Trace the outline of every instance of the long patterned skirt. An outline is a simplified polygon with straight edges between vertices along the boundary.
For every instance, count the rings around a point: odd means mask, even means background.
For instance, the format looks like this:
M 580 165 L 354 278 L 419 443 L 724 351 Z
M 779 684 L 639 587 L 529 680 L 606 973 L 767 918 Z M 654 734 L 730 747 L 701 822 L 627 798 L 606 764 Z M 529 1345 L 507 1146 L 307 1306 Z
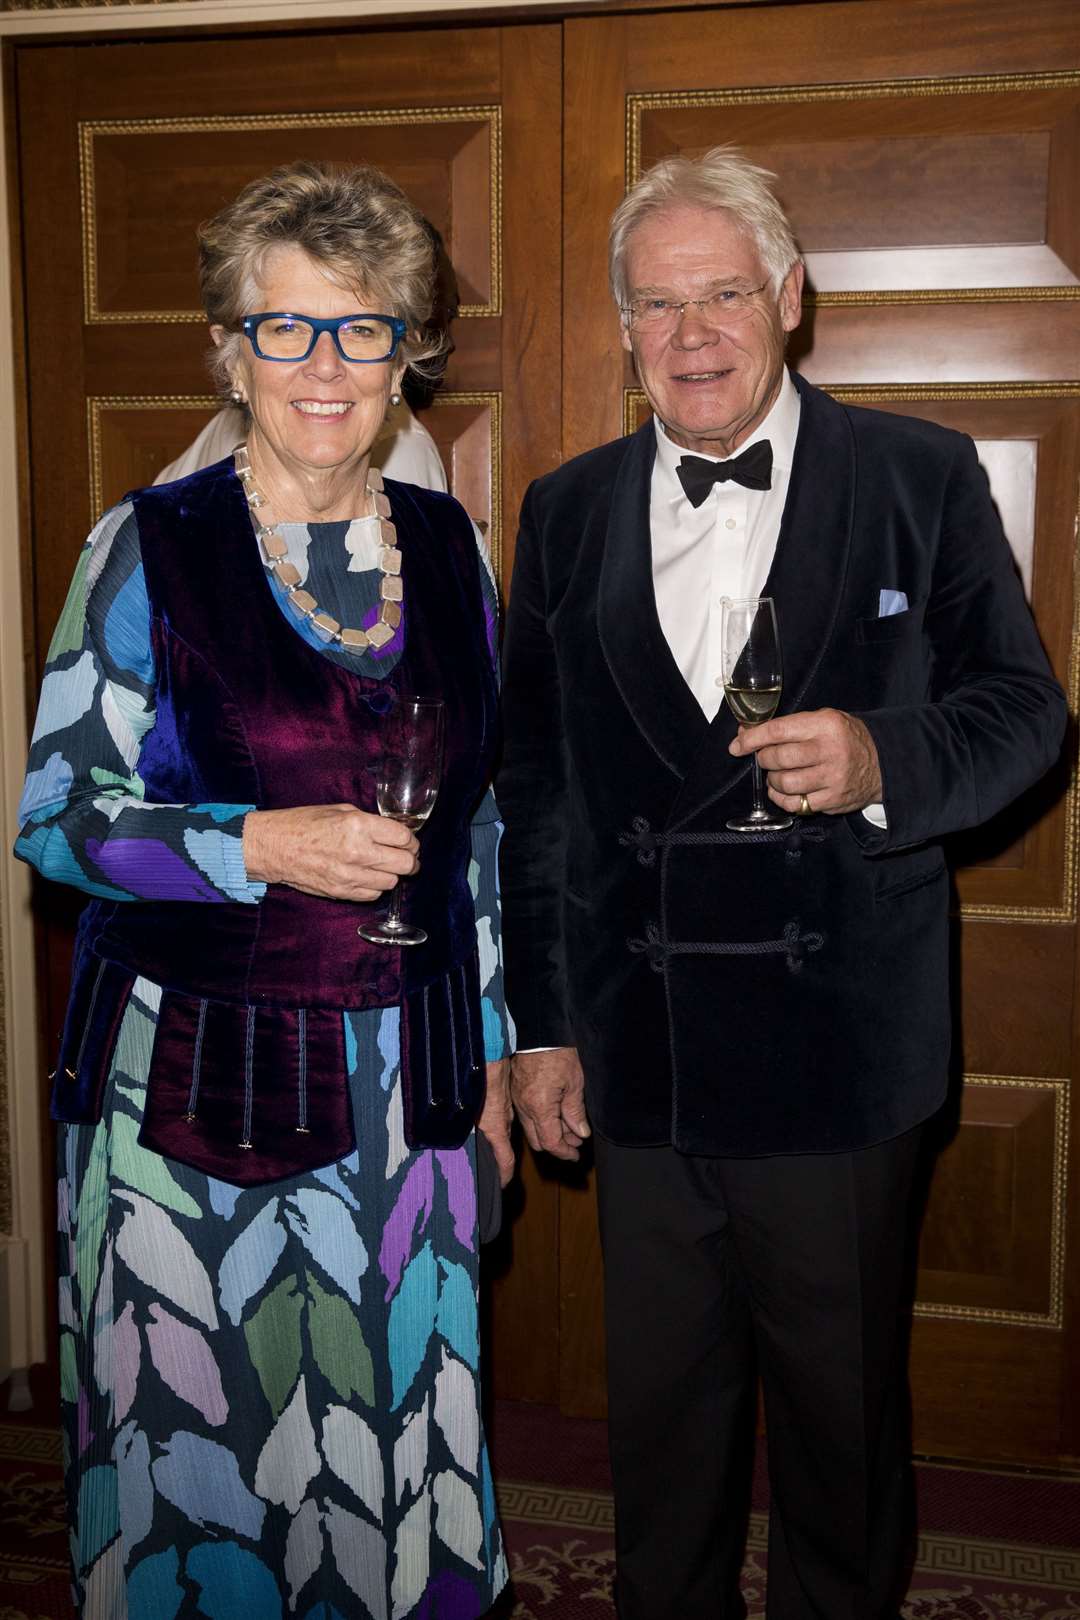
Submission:
M 137 1143 L 160 991 L 140 979 L 123 1021 L 101 1124 L 60 1128 L 61 1356 L 76 1608 L 88 1620 L 477 1620 L 507 1579 L 479 1402 L 475 1175 L 472 1143 L 458 1151 L 409 1151 L 403 1137 L 396 1009 L 348 1016 L 347 1039 L 359 1150 L 331 1168 L 245 1191 L 142 1149 Z

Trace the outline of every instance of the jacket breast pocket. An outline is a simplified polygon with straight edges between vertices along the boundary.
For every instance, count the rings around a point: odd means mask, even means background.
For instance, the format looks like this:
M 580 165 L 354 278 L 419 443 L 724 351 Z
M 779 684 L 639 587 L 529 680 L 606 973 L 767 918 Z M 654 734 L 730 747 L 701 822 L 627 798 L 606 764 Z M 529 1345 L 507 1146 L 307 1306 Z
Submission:
M 900 613 L 878 617 L 859 618 L 856 622 L 856 639 L 862 644 L 873 644 L 917 637 L 923 624 L 921 614 L 916 608 L 910 608 Z

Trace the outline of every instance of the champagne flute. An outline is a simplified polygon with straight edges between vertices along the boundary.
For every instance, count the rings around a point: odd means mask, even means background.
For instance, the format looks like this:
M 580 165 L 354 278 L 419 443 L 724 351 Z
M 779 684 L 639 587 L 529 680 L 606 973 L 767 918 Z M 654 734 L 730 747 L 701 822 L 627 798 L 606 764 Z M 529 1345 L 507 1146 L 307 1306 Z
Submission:
M 735 718 L 744 726 L 753 726 L 771 719 L 779 704 L 782 688 L 782 668 L 778 627 L 773 599 L 723 599 L 721 626 L 721 670 L 726 699 Z M 793 818 L 766 804 L 763 776 L 756 753 L 752 757 L 753 807 L 748 815 L 727 820 L 728 830 L 750 833 L 783 830 L 793 825 Z
M 400 695 L 387 721 L 387 748 L 376 774 L 376 798 L 379 814 L 417 831 L 424 825 L 434 806 L 440 785 L 443 758 L 444 706 L 439 700 Z M 422 944 L 428 937 L 426 931 L 401 919 L 402 878 L 393 889 L 387 913 L 380 921 L 358 928 L 360 936 L 373 943 L 404 946 Z

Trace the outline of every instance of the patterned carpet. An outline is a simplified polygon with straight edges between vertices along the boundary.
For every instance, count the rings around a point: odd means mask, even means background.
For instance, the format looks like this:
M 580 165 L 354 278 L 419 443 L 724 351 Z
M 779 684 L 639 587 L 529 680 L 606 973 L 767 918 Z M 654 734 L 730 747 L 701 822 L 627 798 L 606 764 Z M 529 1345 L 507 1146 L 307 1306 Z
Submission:
M 1080 1480 L 1028 1474 L 987 1472 L 923 1464 L 917 1469 L 923 1525 L 913 1583 L 903 1610 L 904 1620 L 1080 1620 Z M 494 1420 L 496 1474 L 514 1585 L 505 1613 L 514 1620 L 615 1620 L 611 1598 L 613 1519 L 601 1425 L 565 1419 L 547 1409 L 499 1402 Z M 71 1620 L 58 1432 L 54 1429 L 0 1422 L 0 1620 Z M 751 1620 L 764 1620 L 767 1482 L 758 1474 L 743 1582 Z M 546 1473 L 544 1483 L 526 1482 Z
M 903 1610 L 904 1620 L 1080 1620 L 1080 1479 L 1014 1471 L 990 1471 L 921 1463 L 916 1470 L 921 1535 L 911 1588 Z M 565 1417 L 550 1408 L 497 1402 L 492 1425 L 495 1469 L 514 1586 L 513 1620 L 615 1620 L 611 1598 L 613 1517 L 604 1425 Z M 764 1620 L 768 1483 L 762 1457 L 758 1457 L 743 1587 L 751 1620 Z
M 610 1493 L 504 1483 L 499 1492 L 515 1594 L 514 1620 L 614 1620 L 611 1597 L 613 1513 Z M 906 1620 L 1080 1620 L 1080 1551 L 963 1536 L 925 1534 L 920 1537 L 915 1576 L 902 1612 Z M 766 1565 L 766 1516 L 755 1511 L 751 1519 L 742 1585 L 751 1620 L 763 1620 Z
M 0 1620 L 70 1620 L 72 1612 L 67 1562 L 67 1540 L 61 1470 L 61 1439 L 57 1429 L 0 1423 Z

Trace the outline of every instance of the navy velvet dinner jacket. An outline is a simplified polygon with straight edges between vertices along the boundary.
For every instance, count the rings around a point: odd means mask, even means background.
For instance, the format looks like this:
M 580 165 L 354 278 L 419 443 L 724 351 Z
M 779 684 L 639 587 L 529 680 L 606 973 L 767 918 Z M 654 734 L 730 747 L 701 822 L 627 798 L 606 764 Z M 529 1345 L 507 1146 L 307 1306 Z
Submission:
M 618 1144 L 672 1143 L 686 1152 L 737 1155 L 849 1150 L 887 1139 L 922 1121 L 943 1102 L 950 1058 L 949 883 L 941 838 L 992 817 L 1046 771 L 1059 753 L 1067 716 L 1064 695 L 1052 676 L 971 440 L 925 421 L 843 406 L 796 378 L 803 404 L 793 470 L 775 558 L 764 592 L 776 600 L 784 657 L 783 713 L 833 707 L 860 715 L 878 747 L 888 828 L 881 833 L 860 815 L 798 818 L 790 832 L 750 836 L 726 832 L 725 820 L 749 805 L 749 763 L 727 753 L 736 726 L 726 704 L 710 725 L 677 668 L 655 611 L 648 516 L 654 426 L 580 457 L 529 487 L 524 503 L 505 641 L 502 883 L 507 990 L 520 1047 L 577 1045 L 584 1068 L 591 1121 Z M 904 592 L 907 611 L 879 617 L 881 590 Z

